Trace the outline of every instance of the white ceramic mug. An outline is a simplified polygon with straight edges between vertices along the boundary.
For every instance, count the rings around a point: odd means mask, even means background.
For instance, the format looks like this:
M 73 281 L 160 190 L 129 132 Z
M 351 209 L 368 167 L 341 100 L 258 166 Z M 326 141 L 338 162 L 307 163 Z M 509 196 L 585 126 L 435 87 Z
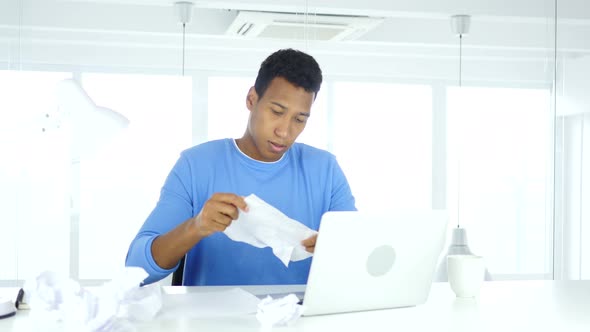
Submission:
M 447 258 L 447 268 L 448 280 L 451 288 L 457 297 L 474 297 L 478 295 L 480 289 L 484 279 L 485 269 L 485 265 L 483 257 L 474 255 L 449 255 Z

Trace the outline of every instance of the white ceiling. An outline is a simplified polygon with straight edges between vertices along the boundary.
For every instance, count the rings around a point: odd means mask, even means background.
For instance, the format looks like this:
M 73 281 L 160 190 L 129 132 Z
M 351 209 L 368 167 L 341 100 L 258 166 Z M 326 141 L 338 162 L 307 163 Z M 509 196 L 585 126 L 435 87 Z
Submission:
M 445 17 L 452 14 L 463 13 L 480 16 L 539 18 L 544 18 L 554 13 L 554 1 L 536 0 L 414 0 L 367 0 L 363 1 L 353 0 L 302 0 L 296 1 L 262 0 L 248 0 L 234 1 L 214 0 L 204 1 L 192 1 L 196 8 L 251 10 L 313 12 L 327 14 L 365 15 L 374 16 L 396 17 L 402 15 L 407 16 L 418 15 L 416 16 Z M 559 17 L 574 19 L 590 19 L 590 13 L 587 0 L 559 0 Z M 123 5 L 132 5 L 170 7 L 176 1 L 164 0 L 62 0 L 62 2 L 99 3 L 107 3 Z
M 470 34 L 463 39 L 466 77 L 487 77 L 491 80 L 500 73 L 511 75 L 511 80 L 546 81 L 555 43 L 555 0 L 303 0 L 295 1 L 273 0 L 252 0 L 234 1 L 212 0 L 208 1 L 194 1 L 193 18 L 186 30 L 187 59 L 194 69 L 249 66 L 258 64 L 263 54 L 278 47 L 299 47 L 312 50 L 314 54 L 354 61 L 359 74 L 368 70 L 394 75 L 408 75 L 414 70 L 435 77 L 455 76 L 458 39 L 451 31 L 449 17 L 455 14 L 471 14 L 472 18 Z M 116 64 L 122 67 L 130 66 L 162 68 L 177 54 L 181 29 L 174 12 L 172 0 L 1 0 L 0 5 L 0 61 L 17 57 L 23 62 L 28 58 L 34 63 Z M 225 31 L 240 10 L 276 11 L 315 14 L 359 15 L 384 17 L 384 22 L 354 42 L 315 42 L 312 36 L 298 43 L 225 36 Z M 590 55 L 590 12 L 587 0 L 558 0 L 558 48 L 560 53 L 572 56 Z M 19 47 L 15 56 L 15 45 L 18 39 Z M 234 61 L 237 54 L 243 61 Z
M 546 38 L 552 34 L 556 0 L 379 0 L 337 0 L 311 0 L 289 1 L 267 0 L 214 1 L 194 1 L 193 19 L 187 28 L 188 33 L 194 35 L 223 35 L 239 10 L 279 11 L 317 14 L 367 15 L 386 18 L 383 24 L 361 40 L 372 42 L 441 45 L 452 45 L 457 41 L 450 31 L 449 17 L 454 14 L 472 14 L 472 29 L 469 39 L 465 40 L 465 47 L 548 48 L 554 44 Z M 162 0 L 3 0 L 0 6 L 0 23 L 31 25 L 41 29 L 82 30 L 87 29 L 126 33 L 140 32 L 153 33 L 174 33 L 178 29 L 172 1 Z M 590 41 L 585 40 L 590 28 L 590 10 L 585 9 L 587 0 L 559 0 L 560 26 L 569 37 L 576 41 L 576 45 L 565 43 L 561 45 L 564 50 L 590 50 Z M 18 6 L 22 6 L 20 18 L 20 22 Z

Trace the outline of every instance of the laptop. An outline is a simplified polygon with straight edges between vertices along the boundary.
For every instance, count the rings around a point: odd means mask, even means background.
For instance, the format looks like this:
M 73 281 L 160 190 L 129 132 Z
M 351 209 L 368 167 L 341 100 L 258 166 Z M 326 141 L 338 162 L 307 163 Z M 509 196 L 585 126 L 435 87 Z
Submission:
M 415 211 L 405 210 L 376 213 L 353 211 L 328 212 L 323 215 L 320 227 L 307 285 L 303 296 L 304 316 L 308 316 L 413 306 L 423 304 L 427 300 L 439 258 L 445 242 L 448 217 L 445 210 L 425 210 Z

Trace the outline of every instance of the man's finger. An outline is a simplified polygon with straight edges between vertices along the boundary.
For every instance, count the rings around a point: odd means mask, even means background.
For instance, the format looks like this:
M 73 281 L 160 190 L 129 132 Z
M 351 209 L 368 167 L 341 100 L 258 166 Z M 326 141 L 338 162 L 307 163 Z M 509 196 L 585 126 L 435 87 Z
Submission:
M 248 211 L 248 207 L 244 199 L 244 197 L 234 194 L 230 193 L 216 193 L 210 198 L 213 200 L 224 202 L 224 203 L 233 205 L 238 208 L 242 210 L 247 212 Z
M 218 213 L 213 219 L 212 217 L 212 221 L 224 227 L 226 227 L 230 225 L 233 219 L 229 216 L 225 214 L 221 213 Z
M 224 202 L 216 202 L 215 207 L 215 211 L 216 209 L 218 213 L 228 217 L 230 220 L 234 220 L 238 218 L 239 214 L 238 212 L 238 208 L 232 204 L 231 204 Z
M 306 247 L 310 247 L 315 246 L 317 239 L 317 234 L 314 235 L 302 241 L 301 244 Z

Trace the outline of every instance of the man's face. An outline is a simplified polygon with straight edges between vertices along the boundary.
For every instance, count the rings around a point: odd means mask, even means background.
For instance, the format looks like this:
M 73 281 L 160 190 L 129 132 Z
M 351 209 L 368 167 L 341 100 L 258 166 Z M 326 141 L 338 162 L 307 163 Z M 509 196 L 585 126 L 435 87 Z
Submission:
M 260 99 L 254 88 L 250 88 L 247 98 L 247 108 L 251 111 L 243 148 L 243 152 L 254 159 L 267 162 L 279 160 L 295 141 L 305 127 L 310 114 L 310 110 L 314 99 L 314 92 L 306 92 L 303 88 L 295 86 L 282 77 L 276 77 L 271 82 Z

